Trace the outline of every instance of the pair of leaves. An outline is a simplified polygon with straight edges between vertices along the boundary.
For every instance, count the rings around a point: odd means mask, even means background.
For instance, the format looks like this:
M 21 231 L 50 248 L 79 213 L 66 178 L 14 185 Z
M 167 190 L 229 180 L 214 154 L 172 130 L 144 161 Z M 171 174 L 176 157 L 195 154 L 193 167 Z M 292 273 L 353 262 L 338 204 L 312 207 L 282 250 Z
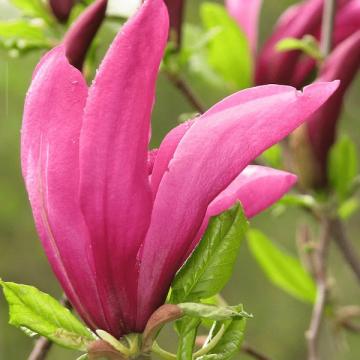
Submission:
M 244 332 L 246 325 L 246 318 L 252 317 L 243 311 L 242 305 L 231 307 L 218 307 L 211 305 L 197 304 L 191 303 L 177 305 L 182 308 L 187 316 L 178 323 L 178 331 L 180 335 L 180 339 L 178 347 L 177 359 L 181 360 L 204 359 L 221 359 L 225 360 L 232 359 L 240 350 L 244 336 Z M 194 347 L 197 331 L 202 319 L 208 319 L 215 320 L 214 325 L 208 340 L 201 349 L 194 353 Z
M 239 202 L 231 209 L 210 220 L 208 227 L 202 239 L 197 247 L 181 269 L 178 272 L 172 284 L 171 289 L 170 302 L 175 303 L 192 302 L 211 297 L 219 293 L 231 277 L 240 246 L 248 228 L 248 223 Z
M 237 203 L 233 208 L 210 220 L 208 227 L 201 241 L 190 257 L 177 274 L 173 282 L 169 299 L 170 302 L 179 304 L 187 316 L 183 319 L 177 322 L 177 330 L 180 336 L 177 358 L 183 360 L 192 359 L 196 335 L 200 320 L 210 320 L 217 321 L 226 326 L 226 330 L 209 354 L 206 354 L 198 358 L 205 359 L 214 357 L 221 359 L 231 359 L 241 346 L 246 321 L 244 317 L 249 317 L 245 312 L 239 311 L 239 307 L 224 307 L 195 303 L 188 304 L 183 302 L 198 302 L 216 295 L 221 291 L 231 277 L 242 240 L 248 228 L 248 223 L 240 203 Z
M 68 348 L 82 351 L 86 350 L 87 346 L 90 342 L 94 341 L 95 337 L 70 311 L 63 306 L 55 299 L 31 286 L 15 284 L 15 283 L 1 281 L 0 284 L 2 286 L 5 297 L 9 305 L 10 324 L 14 326 L 22 329 L 29 335 L 34 335 L 39 334 L 46 337 L 50 340 L 59 345 Z
M 241 347 L 244 337 L 244 333 L 246 326 L 246 318 L 236 320 L 226 321 L 224 334 L 222 335 L 221 339 L 212 350 L 210 353 L 200 357 L 198 357 L 198 360 L 229 360 L 233 358 L 240 351 Z
M 304 302 L 313 303 L 316 296 L 316 286 L 311 276 L 302 266 L 298 259 L 288 254 L 276 246 L 260 231 L 252 229 L 248 233 L 248 244 L 251 252 L 258 263 L 271 282 L 292 296 Z

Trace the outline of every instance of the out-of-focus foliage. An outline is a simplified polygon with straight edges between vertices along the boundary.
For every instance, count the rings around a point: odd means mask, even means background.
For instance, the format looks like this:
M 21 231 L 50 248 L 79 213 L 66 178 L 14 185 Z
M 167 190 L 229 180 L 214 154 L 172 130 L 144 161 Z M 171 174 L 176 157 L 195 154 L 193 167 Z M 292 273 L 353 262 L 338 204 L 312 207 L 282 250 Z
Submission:
M 269 279 L 277 286 L 294 297 L 303 301 L 313 303 L 316 295 L 316 289 L 315 284 L 309 273 L 305 271 L 299 260 L 276 247 L 273 242 L 269 239 L 260 231 L 253 229 L 248 233 L 249 243 L 248 241 L 249 247 L 253 255 Z

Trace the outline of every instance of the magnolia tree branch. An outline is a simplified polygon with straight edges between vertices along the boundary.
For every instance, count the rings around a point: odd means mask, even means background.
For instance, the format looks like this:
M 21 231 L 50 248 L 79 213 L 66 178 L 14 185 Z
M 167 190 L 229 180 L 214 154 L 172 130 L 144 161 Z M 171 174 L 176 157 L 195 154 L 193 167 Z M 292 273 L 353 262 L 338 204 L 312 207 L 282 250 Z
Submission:
M 203 114 L 206 110 L 191 88 L 186 82 L 180 75 L 174 74 L 168 71 L 165 71 L 165 73 L 168 78 L 172 83 L 183 95 L 194 109 L 201 114 Z
M 328 289 L 327 284 L 327 257 L 331 236 L 331 220 L 326 217 L 321 220 L 321 237 L 317 248 L 314 253 L 315 268 L 314 270 L 317 287 L 317 291 L 315 304 L 313 310 L 309 328 L 306 333 L 306 337 L 308 346 L 308 360 L 319 360 L 318 348 L 321 326 L 322 321 L 327 300 Z
M 325 57 L 329 55 L 331 51 L 333 39 L 333 32 L 335 16 L 336 10 L 337 0 L 326 0 L 324 6 L 323 19 L 322 26 L 321 45 L 321 49 L 322 53 Z
M 28 360 L 45 360 L 53 344 L 51 341 L 46 338 L 42 337 L 40 337 L 36 342 L 32 351 L 28 358 Z M 71 309 L 71 305 L 66 296 L 64 294 L 60 302 L 61 304 L 69 309 Z
M 347 236 L 346 231 L 342 222 L 337 218 L 332 221 L 332 236 L 346 261 L 349 265 L 353 271 L 356 276 L 358 281 L 360 282 L 360 261 L 355 248 L 353 246 L 350 240 Z
M 247 344 L 244 344 L 241 349 L 242 352 L 257 360 L 270 360 L 270 358 L 261 353 Z
M 314 267 L 313 271 L 317 287 L 316 299 L 313 309 L 309 328 L 306 335 L 308 350 L 308 360 L 320 360 L 319 355 L 319 341 L 321 326 L 326 304 L 328 292 L 327 279 L 327 265 L 328 251 L 331 239 L 332 219 L 325 215 L 321 217 L 320 228 L 321 233 L 317 249 L 314 252 Z M 334 23 L 336 12 L 336 0 L 325 0 L 324 5 L 321 40 L 321 51 L 325 59 L 330 54 L 332 46 Z

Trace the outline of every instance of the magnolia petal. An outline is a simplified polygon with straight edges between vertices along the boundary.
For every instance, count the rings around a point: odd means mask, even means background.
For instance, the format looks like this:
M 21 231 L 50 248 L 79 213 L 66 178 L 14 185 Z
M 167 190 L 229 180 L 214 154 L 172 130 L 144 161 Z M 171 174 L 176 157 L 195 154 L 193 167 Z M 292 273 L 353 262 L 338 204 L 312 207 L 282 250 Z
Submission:
M 327 168 L 327 159 L 329 151 L 335 140 L 336 136 L 336 130 L 343 103 L 343 99 L 348 89 L 360 68 L 360 30 L 339 45 L 328 58 L 321 69 L 320 77 L 319 81 L 329 81 L 335 79 L 340 79 L 340 84 L 339 88 L 326 104 L 325 104 L 315 113 L 311 116 L 307 125 L 309 136 L 314 152 L 316 158 L 321 169 L 322 178 L 320 181 L 324 182 L 326 178 Z
M 272 85 L 245 90 L 237 95 L 239 99 L 244 98 L 245 102 L 214 113 L 206 114 L 194 123 L 181 140 L 168 167 L 168 171 L 164 174 L 155 199 L 151 223 L 143 248 L 139 282 L 140 303 L 138 308 L 142 311 L 138 317 L 138 327 L 143 326 L 145 320 L 162 302 L 172 278 L 181 265 L 181 261 L 196 235 L 210 203 L 217 195 L 225 189 L 248 164 L 266 149 L 281 140 L 301 124 L 331 96 L 338 86 L 338 82 L 311 85 L 300 92 L 292 87 Z
M 226 0 L 226 6 L 229 13 L 236 21 L 241 29 L 244 31 L 247 36 L 249 43 L 254 54 L 256 53 L 258 38 L 258 28 L 259 16 L 262 3 L 262 0 Z
M 78 158 L 79 136 L 83 111 L 87 95 L 87 87 L 80 72 L 71 66 L 66 59 L 63 48 L 59 47 L 48 53 L 39 65 L 27 95 L 23 119 L 21 155 L 23 174 L 28 192 L 38 232 L 52 267 L 61 284 L 73 305 L 90 327 L 108 326 L 102 313 L 93 273 L 92 256 L 89 246 L 88 231 L 83 220 L 78 201 L 78 187 L 79 169 Z
M 246 217 L 251 218 L 269 207 L 282 197 L 296 183 L 297 177 L 292 174 L 274 169 L 261 166 L 248 165 L 237 177 L 234 181 L 211 202 L 207 209 L 206 214 L 200 229 L 195 239 L 190 247 L 186 256 L 183 260 L 185 261 L 188 256 L 194 249 L 203 235 L 207 227 L 210 218 L 218 215 L 231 208 L 238 200 L 242 204 Z
M 137 269 L 137 253 L 149 226 L 152 207 L 152 196 L 148 176 L 148 145 L 151 114 L 155 92 L 155 85 L 160 63 L 168 36 L 168 16 L 166 7 L 162 0 L 146 0 L 135 16 L 123 27 L 111 46 L 104 59 L 89 92 L 80 141 L 80 199 L 83 212 L 90 231 L 97 275 L 105 281 L 99 292 L 111 302 L 111 308 L 116 309 L 117 313 L 114 319 L 123 318 L 126 325 L 126 332 L 134 331 L 134 319 L 136 311 Z
M 187 131 L 190 129 L 194 122 L 190 120 L 178 126 L 169 132 L 166 136 L 162 142 L 160 147 L 157 152 L 156 157 L 153 168 L 151 179 L 151 184 L 154 196 L 155 196 L 162 178 L 164 174 L 168 169 L 168 165 L 179 143 Z
M 162 178 L 164 174 L 168 169 L 169 164 L 179 143 L 182 139 L 187 131 L 191 128 L 195 121 L 199 120 L 236 106 L 263 96 L 267 95 L 269 91 L 267 87 L 260 87 L 249 89 L 245 92 L 241 91 L 227 97 L 210 108 L 201 118 L 188 121 L 178 126 L 169 132 L 162 142 L 158 152 L 157 153 L 151 180 L 153 192 L 155 195 L 157 191 Z M 282 86 L 272 85 L 272 94 L 282 93 L 286 87 Z
M 49 4 L 52 11 L 54 15 L 59 21 L 65 23 L 68 19 L 72 9 L 75 4 L 75 0 L 49 0 Z
M 350 1 L 347 1 L 341 8 L 337 15 L 334 27 L 335 28 L 334 37 L 334 45 L 337 45 L 357 31 L 360 31 L 360 0 L 354 0 Z
M 106 0 L 97 0 L 86 9 L 72 25 L 68 31 L 63 41 L 66 49 L 66 54 L 71 64 L 80 70 L 81 70 L 88 51 L 92 42 L 104 19 L 108 1 Z

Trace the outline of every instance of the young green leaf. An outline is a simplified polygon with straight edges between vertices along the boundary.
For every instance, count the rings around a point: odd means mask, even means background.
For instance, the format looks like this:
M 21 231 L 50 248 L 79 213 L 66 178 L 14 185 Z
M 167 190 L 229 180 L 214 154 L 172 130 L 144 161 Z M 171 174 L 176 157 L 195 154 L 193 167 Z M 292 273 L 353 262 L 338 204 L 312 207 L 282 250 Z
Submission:
M 201 16 L 204 26 L 207 30 L 218 29 L 218 33 L 210 41 L 208 47 L 208 59 L 211 66 L 222 75 L 222 77 L 236 89 L 242 89 L 250 87 L 252 83 L 253 73 L 253 58 L 250 46 L 246 36 L 234 20 L 228 14 L 224 7 L 220 5 L 211 3 L 204 3 L 201 7 Z
M 36 18 L 36 17 L 41 18 L 42 18 L 48 22 L 50 22 L 53 20 L 50 14 L 49 8 L 45 5 L 44 1 L 40 0 L 31 0 L 33 1 L 25 0 L 10 0 L 13 5 L 23 12 L 23 15 L 25 15 Z
M 264 152 L 261 156 L 269 166 L 279 169 L 283 168 L 283 164 L 282 147 L 278 144 L 276 144 Z
M 228 321 L 224 323 L 226 327 L 225 332 L 221 339 L 217 344 L 211 351 L 210 353 L 203 356 L 197 358 L 197 360 L 228 360 L 232 359 L 237 355 L 241 348 L 242 343 L 244 339 L 244 334 L 247 321 L 245 317 L 241 319 L 235 319 Z M 243 311 L 242 306 L 238 306 L 238 311 Z
M 305 35 L 302 39 L 292 38 L 287 38 L 283 39 L 277 43 L 276 48 L 277 51 L 282 52 L 297 50 L 299 50 L 303 52 L 310 57 L 318 61 L 322 61 L 323 57 L 320 50 L 318 41 L 314 37 L 310 35 Z
M 314 282 L 310 275 L 306 272 L 299 261 L 274 245 L 264 234 L 257 230 L 251 229 L 248 234 L 248 241 L 249 247 L 253 255 L 271 282 L 289 294 L 302 301 L 313 303 L 316 295 L 316 287 Z
M 301 207 L 305 209 L 313 209 L 317 204 L 316 199 L 310 195 L 292 194 L 286 194 L 283 198 L 279 200 L 277 204 L 283 205 L 286 206 L 290 206 Z
M 185 65 L 189 72 L 198 76 L 205 81 L 207 85 L 211 85 L 218 89 L 224 89 L 228 85 L 223 77 L 209 64 L 208 57 L 208 52 L 207 48 L 212 40 L 219 32 L 216 28 L 206 31 L 202 28 L 193 24 L 185 23 L 183 27 L 183 43 L 179 53 L 176 56 L 178 57 L 179 67 L 185 68 Z
M 3 289 L 5 297 L 9 305 L 10 324 L 19 328 L 25 328 L 40 335 L 46 337 L 57 344 L 67 348 L 85 351 L 88 343 L 94 340 L 94 336 L 69 310 L 64 307 L 56 300 L 47 294 L 40 291 L 34 287 L 30 286 L 1 281 L 0 284 Z
M 200 324 L 200 320 L 196 318 L 185 317 L 185 318 L 177 322 L 177 328 L 179 335 L 179 340 L 177 354 L 177 360 L 193 360 L 193 351 L 195 343 L 198 328 Z
M 247 318 L 252 317 L 243 310 L 239 311 L 239 306 L 218 306 L 196 303 L 183 303 L 176 305 L 183 310 L 184 314 L 191 317 L 209 319 L 215 321 L 221 321 L 228 320 L 234 318 L 241 318 L 245 317 Z
M 360 206 L 359 200 L 356 198 L 352 197 L 343 202 L 338 209 L 338 214 L 341 219 L 346 220 L 350 218 L 355 213 L 359 210 Z
M 44 32 L 44 29 L 40 26 L 32 24 L 24 20 L 17 20 L 13 21 L 0 22 L 0 46 L 6 49 L 18 49 L 19 51 L 23 51 L 28 49 L 39 48 L 41 49 L 46 48 L 50 48 L 50 44 Z
M 248 223 L 240 203 L 237 203 L 234 207 L 220 215 L 211 219 L 207 229 L 200 243 L 184 265 L 177 274 L 172 284 L 172 290 L 170 298 L 170 302 L 175 303 L 179 303 L 199 300 L 208 298 L 219 293 L 231 277 L 240 246 L 243 238 L 248 228 Z
M 349 137 L 343 135 L 332 148 L 330 152 L 329 164 L 328 171 L 328 175 L 330 183 L 340 197 L 343 201 L 347 196 L 351 190 L 352 183 L 356 176 L 358 172 L 356 147 Z

